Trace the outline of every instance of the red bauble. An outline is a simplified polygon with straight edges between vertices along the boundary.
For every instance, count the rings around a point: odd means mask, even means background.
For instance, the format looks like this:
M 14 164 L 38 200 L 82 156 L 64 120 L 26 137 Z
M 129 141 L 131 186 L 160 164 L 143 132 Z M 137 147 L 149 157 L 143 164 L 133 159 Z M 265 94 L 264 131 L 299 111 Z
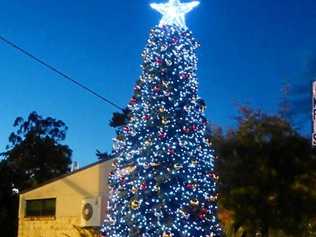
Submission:
M 174 155 L 175 154 L 175 150 L 173 148 L 169 148 L 168 151 L 168 155 Z
M 137 101 L 136 97 L 132 97 L 130 101 L 130 104 L 133 105 L 137 103 Z
M 143 119 L 144 117 L 144 120 L 149 120 L 150 118 L 150 116 L 148 115 L 144 115 Z
M 215 173 L 211 172 L 207 174 L 207 177 L 211 178 L 215 180 L 218 180 L 219 179 L 219 175 L 218 177 Z
M 190 128 L 188 128 L 184 126 L 182 129 L 183 132 L 185 133 L 189 133 L 190 132 Z
M 206 208 L 202 208 L 198 214 L 199 219 L 204 220 L 206 216 L 207 212 L 207 209 Z
M 160 65 L 161 63 L 162 65 L 162 61 L 163 62 L 161 58 L 156 58 L 156 63 Z
M 158 92 L 160 91 L 160 87 L 159 86 L 155 86 L 153 89 L 153 91 Z
M 164 132 L 159 132 L 159 139 L 164 139 L 166 137 L 166 133 Z
M 174 37 L 172 40 L 173 44 L 177 44 L 179 42 L 179 38 Z
M 141 90 L 140 85 L 139 87 L 138 85 L 134 87 L 134 91 L 140 91 Z
M 200 212 L 200 213 L 205 214 L 207 214 L 208 210 L 206 208 L 202 208 Z
M 205 214 L 198 214 L 199 219 L 204 220 L 205 218 Z
M 120 182 L 121 184 L 125 182 L 125 177 L 120 177 Z
M 180 73 L 179 77 L 180 75 L 180 79 L 184 79 L 185 80 L 189 78 L 189 74 L 185 72 L 181 72 L 183 73 Z
M 147 185 L 146 182 L 143 182 L 140 186 L 140 190 L 146 190 L 147 189 Z
M 193 189 L 193 184 L 189 183 L 186 185 L 187 190 L 188 189 Z

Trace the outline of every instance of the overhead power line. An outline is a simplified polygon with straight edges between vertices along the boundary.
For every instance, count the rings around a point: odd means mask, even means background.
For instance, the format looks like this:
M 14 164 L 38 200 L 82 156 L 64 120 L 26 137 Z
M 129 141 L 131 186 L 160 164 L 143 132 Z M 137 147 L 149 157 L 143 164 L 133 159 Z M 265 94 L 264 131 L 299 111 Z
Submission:
M 77 81 L 72 78 L 55 67 L 51 65 L 43 60 L 35 56 L 26 50 L 20 47 L 11 41 L 0 35 L 0 40 L 28 57 L 34 61 L 40 64 L 50 70 L 56 73 L 63 78 L 71 82 L 82 89 L 93 95 L 97 97 L 108 104 L 109 104 L 116 108 L 120 110 L 123 110 L 123 108 L 117 104 L 115 103 L 89 88 L 83 84 Z

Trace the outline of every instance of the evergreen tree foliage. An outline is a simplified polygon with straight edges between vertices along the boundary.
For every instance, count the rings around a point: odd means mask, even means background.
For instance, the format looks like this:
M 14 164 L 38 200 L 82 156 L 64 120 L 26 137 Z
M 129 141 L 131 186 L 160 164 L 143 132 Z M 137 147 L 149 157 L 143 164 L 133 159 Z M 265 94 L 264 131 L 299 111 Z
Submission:
M 248 107 L 242 107 L 238 122 L 238 127 L 230 131 L 224 136 L 219 133 L 213 134 L 214 144 L 219 157 L 217 167 L 221 178 L 219 188 L 221 195 L 221 203 L 224 208 L 232 211 L 236 230 L 243 225 L 247 230 L 247 236 L 255 236 L 256 232 L 261 232 L 263 236 L 269 236 L 269 230 L 282 230 L 288 236 L 295 236 L 300 237 L 313 235 L 307 234 L 309 228 L 315 224 L 316 212 L 316 157 L 309 140 L 297 133 L 288 121 L 278 115 L 268 115 L 259 111 L 255 111 Z
M 66 137 L 67 127 L 64 122 L 50 117 L 44 118 L 33 111 L 26 120 L 21 117 L 17 118 L 14 123 L 15 130 L 9 137 L 9 144 L 6 151 L 0 154 L 3 158 L 0 162 L 0 186 L 1 190 L 0 195 L 0 221 L 1 235 L 11 237 L 17 237 L 18 206 L 18 193 L 27 189 L 32 188 L 41 183 L 53 178 L 57 177 L 70 171 L 71 158 L 72 152 L 70 148 L 66 145 L 61 144 Z
M 196 77 L 197 69 L 197 59 L 195 52 L 199 45 L 192 36 L 191 32 L 174 25 L 156 26 L 151 31 L 146 47 L 142 55 L 144 60 L 142 67 L 143 72 L 134 89 L 134 94 L 129 103 L 129 118 L 127 124 L 118 130 L 117 136 L 114 140 L 113 154 L 116 158 L 113 163 L 114 169 L 109 176 L 111 192 L 107 215 L 102 231 L 105 236 L 112 237 L 200 237 L 214 237 L 220 236 L 221 230 L 217 220 L 217 202 L 216 183 L 218 176 L 214 173 L 213 152 L 207 133 L 207 121 L 204 116 L 205 102 L 197 96 L 198 84 Z

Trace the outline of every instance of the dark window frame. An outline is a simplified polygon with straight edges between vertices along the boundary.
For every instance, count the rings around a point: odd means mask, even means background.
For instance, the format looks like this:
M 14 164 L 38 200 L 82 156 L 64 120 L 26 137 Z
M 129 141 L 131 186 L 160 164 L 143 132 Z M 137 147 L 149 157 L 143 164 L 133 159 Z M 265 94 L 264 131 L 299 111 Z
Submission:
M 47 217 L 55 217 L 56 215 L 56 198 L 46 198 L 44 199 L 34 199 L 26 200 L 25 203 L 25 218 Z

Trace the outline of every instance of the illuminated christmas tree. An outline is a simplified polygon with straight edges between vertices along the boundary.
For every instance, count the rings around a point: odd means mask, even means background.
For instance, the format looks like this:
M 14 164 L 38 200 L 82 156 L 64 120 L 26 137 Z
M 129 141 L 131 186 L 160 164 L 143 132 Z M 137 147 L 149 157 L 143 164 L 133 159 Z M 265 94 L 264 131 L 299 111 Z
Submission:
M 177 0 L 171 0 L 165 4 L 152 4 L 151 7 L 162 13 L 163 17 L 159 25 L 151 30 L 147 44 L 142 55 L 144 60 L 142 67 L 143 72 L 134 89 L 134 94 L 129 103 L 129 122 L 119 131 L 117 136 L 114 140 L 113 151 L 116 158 L 113 163 L 114 169 L 109 176 L 111 191 L 107 215 L 102 230 L 103 236 L 112 237 L 216 237 L 221 236 L 221 230 L 217 219 L 216 192 L 216 182 L 218 178 L 214 172 L 213 155 L 210 142 L 207 136 L 207 121 L 204 115 L 205 103 L 197 94 L 198 84 L 196 76 L 197 72 L 197 60 L 195 52 L 199 45 L 185 25 L 185 14 L 198 5 L 197 1 L 186 3 L 181 3 Z

